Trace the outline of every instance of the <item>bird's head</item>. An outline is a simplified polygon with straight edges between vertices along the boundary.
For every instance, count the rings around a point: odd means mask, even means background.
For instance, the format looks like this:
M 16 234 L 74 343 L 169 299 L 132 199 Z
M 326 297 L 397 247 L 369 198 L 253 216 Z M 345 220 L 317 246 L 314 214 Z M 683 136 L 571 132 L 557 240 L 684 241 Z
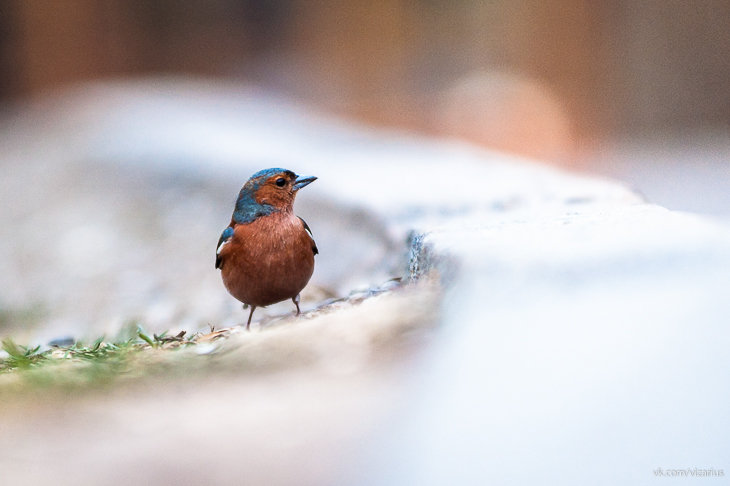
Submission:
M 272 168 L 257 172 L 245 183 L 239 194 L 233 218 L 237 223 L 248 223 L 261 216 L 277 211 L 291 211 L 297 191 L 318 178 L 310 176 L 299 176 L 292 171 L 279 168 Z

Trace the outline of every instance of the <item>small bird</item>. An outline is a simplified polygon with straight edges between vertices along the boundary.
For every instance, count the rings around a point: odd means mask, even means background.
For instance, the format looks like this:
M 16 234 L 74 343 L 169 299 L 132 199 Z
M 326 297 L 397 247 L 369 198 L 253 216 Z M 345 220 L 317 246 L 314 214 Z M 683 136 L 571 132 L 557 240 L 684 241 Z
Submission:
M 270 168 L 256 173 L 244 184 L 238 196 L 230 224 L 223 232 L 219 240 L 216 253 L 216 269 L 220 269 L 224 285 L 232 296 L 251 308 L 246 328 L 249 329 L 254 310 L 259 306 L 263 307 L 289 299 L 294 302 L 299 316 L 299 295 L 312 276 L 318 250 L 309 227 L 305 221 L 293 213 L 293 204 L 298 191 L 318 178 L 309 176 L 298 176 L 292 171 L 279 168 Z

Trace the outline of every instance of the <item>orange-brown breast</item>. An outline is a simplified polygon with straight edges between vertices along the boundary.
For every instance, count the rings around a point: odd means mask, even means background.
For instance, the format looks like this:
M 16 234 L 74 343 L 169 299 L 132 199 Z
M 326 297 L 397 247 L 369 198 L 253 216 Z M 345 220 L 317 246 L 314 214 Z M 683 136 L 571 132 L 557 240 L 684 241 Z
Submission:
M 290 212 L 281 211 L 255 220 L 248 224 L 238 224 L 234 226 L 234 234 L 230 241 L 223 246 L 220 253 L 222 264 L 221 268 L 224 285 L 234 297 L 244 303 L 255 306 L 265 306 L 295 297 L 306 285 L 313 274 L 314 266 L 313 241 L 304 228 L 302 221 Z

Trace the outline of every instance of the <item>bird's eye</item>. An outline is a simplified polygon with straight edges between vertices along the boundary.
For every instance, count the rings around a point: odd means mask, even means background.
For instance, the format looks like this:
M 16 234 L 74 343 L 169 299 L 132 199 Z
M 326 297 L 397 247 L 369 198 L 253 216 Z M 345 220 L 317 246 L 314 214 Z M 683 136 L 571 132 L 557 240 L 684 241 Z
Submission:
M 282 187 L 286 184 L 286 180 L 284 178 L 281 178 L 277 179 L 276 182 L 275 182 L 277 186 Z

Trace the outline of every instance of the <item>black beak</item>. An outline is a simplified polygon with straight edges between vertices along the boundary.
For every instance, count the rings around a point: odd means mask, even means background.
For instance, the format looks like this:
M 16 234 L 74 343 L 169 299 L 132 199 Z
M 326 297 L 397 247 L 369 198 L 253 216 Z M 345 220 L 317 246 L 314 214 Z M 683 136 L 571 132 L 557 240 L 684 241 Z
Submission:
M 298 190 L 317 180 L 317 177 L 311 176 L 297 176 L 297 178 L 294 182 L 293 186 L 295 190 Z

